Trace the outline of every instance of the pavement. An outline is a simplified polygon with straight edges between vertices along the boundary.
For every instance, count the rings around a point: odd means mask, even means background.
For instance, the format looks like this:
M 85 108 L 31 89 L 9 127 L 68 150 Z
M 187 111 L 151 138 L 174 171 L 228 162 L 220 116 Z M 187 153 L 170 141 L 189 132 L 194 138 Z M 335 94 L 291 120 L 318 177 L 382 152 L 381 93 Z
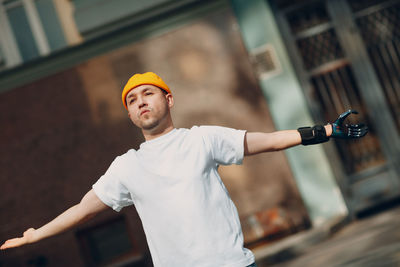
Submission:
M 253 249 L 258 267 L 270 266 L 289 267 L 317 266 L 330 267 L 342 266 L 367 267 L 371 266 L 373 267 L 400 266 L 400 204 L 395 205 L 363 218 L 354 219 L 350 222 L 345 218 L 337 218 L 319 227 L 314 227 L 310 230 L 291 236 L 281 241 L 259 248 Z

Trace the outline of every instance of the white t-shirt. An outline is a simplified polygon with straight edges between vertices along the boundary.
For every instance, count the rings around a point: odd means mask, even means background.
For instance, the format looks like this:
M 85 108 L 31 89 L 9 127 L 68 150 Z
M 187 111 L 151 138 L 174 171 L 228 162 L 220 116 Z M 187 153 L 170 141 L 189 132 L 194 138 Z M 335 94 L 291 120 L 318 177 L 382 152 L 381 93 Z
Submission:
M 142 143 L 139 150 L 132 149 L 115 159 L 107 171 L 93 186 L 94 192 L 104 203 L 117 211 L 128 205 L 134 204 L 141 219 L 153 261 L 155 266 L 192 267 L 243 267 L 254 263 L 254 256 L 250 250 L 243 248 L 243 236 L 237 211 L 217 171 L 219 165 L 241 164 L 244 154 L 244 139 L 245 131 L 215 126 L 196 126 L 189 129 L 176 129 L 158 138 Z

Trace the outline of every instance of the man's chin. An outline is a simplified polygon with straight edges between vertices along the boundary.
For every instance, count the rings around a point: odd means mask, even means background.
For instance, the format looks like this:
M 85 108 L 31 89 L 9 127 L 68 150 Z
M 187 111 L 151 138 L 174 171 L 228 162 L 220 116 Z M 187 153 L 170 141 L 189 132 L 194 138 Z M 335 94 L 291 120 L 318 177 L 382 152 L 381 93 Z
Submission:
M 139 127 L 143 130 L 150 131 L 155 129 L 159 125 L 158 121 L 154 121 L 150 122 L 142 123 Z

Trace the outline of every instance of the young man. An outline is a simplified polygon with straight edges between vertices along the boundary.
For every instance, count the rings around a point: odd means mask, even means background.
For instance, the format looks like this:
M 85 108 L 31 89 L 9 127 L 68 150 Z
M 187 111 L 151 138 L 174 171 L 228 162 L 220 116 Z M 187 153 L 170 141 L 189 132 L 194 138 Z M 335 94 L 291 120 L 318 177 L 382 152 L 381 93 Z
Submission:
M 137 151 L 132 149 L 115 159 L 105 174 L 94 184 L 92 189 L 83 198 L 80 203 L 72 207 L 47 224 L 38 229 L 29 228 L 21 237 L 8 240 L 0 248 L 5 249 L 35 242 L 62 232 L 93 217 L 98 213 L 110 207 L 117 211 L 126 206 L 134 204 L 141 218 L 153 261 L 155 266 L 223 266 L 236 267 L 255 266 L 253 253 L 243 247 L 243 238 L 237 211 L 217 172 L 218 165 L 240 164 L 244 156 L 285 149 L 301 144 L 305 145 L 326 142 L 330 137 L 347 138 L 360 138 L 368 132 L 364 125 L 343 125 L 344 120 L 352 111 L 344 112 L 335 123 L 324 126 L 305 127 L 294 130 L 279 131 L 271 133 L 255 133 L 215 126 L 196 126 L 189 129 L 175 129 L 169 110 L 174 106 L 173 97 L 169 88 L 160 77 L 153 73 L 148 72 L 143 74 L 136 74 L 130 78 L 122 93 L 122 101 L 132 122 L 141 129 L 146 140 Z

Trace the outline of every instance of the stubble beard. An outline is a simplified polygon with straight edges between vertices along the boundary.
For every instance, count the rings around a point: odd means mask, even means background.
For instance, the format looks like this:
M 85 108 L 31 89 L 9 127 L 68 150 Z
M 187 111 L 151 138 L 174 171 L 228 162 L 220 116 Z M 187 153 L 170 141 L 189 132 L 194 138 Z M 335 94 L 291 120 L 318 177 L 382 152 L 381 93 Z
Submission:
M 158 120 L 154 118 L 147 120 L 146 121 L 141 123 L 140 128 L 142 128 L 144 130 L 148 131 L 152 130 L 158 126 L 160 121 L 161 120 Z
M 166 111 L 163 116 L 161 118 L 157 118 L 153 117 L 147 120 L 141 122 L 140 128 L 146 131 L 151 131 L 157 129 L 166 118 L 168 114 Z M 144 116 L 146 116 L 145 114 Z

